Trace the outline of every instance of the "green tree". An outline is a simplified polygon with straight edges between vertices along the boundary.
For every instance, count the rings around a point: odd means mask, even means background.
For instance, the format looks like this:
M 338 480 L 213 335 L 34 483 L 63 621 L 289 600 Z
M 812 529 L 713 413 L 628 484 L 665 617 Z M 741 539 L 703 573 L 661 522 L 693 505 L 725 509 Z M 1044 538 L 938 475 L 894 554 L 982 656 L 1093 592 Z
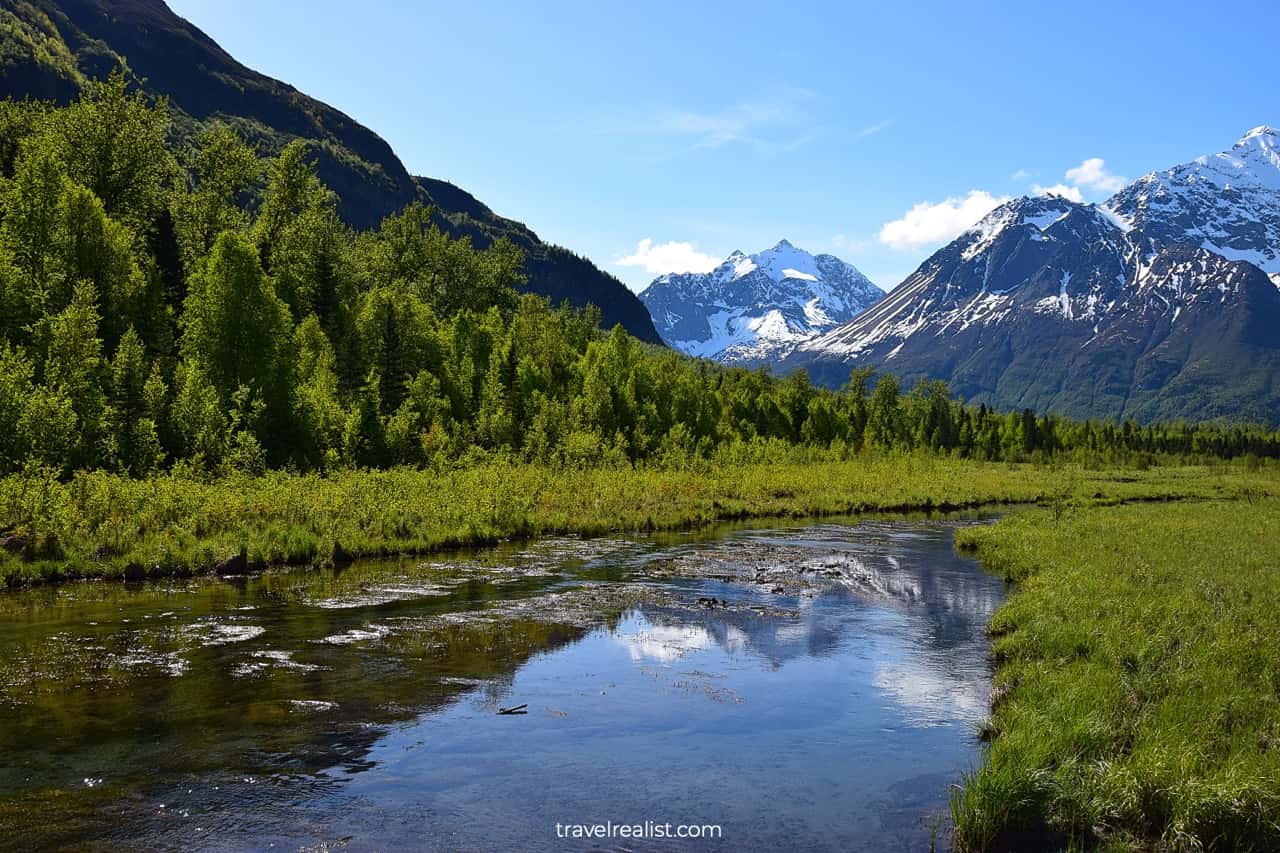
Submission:
M 101 201 L 89 190 L 70 183 L 65 189 L 61 207 L 62 217 L 59 242 L 63 261 L 62 279 L 67 282 L 87 281 L 93 284 L 103 319 L 103 339 L 108 347 L 114 347 L 129 326 L 148 322 L 144 299 L 147 283 L 133 255 L 134 238 L 129 229 L 109 218 Z
M 370 371 L 357 397 L 355 406 L 348 416 L 344 438 L 344 456 L 350 463 L 365 467 L 381 467 L 386 465 L 390 459 L 383 424 L 379 410 L 379 394 L 380 378 L 375 369 Z
M 358 305 L 357 272 L 352 254 L 353 236 L 339 218 L 331 195 L 319 196 L 281 231 L 273 252 L 273 275 L 278 295 L 288 304 L 295 321 L 314 314 L 334 348 L 336 373 L 343 388 L 348 390 L 354 387 L 360 374 L 359 349 L 355 328 Z
M 110 405 L 107 416 L 111 449 L 108 456 L 114 458 L 121 469 L 138 476 L 144 475 L 160 465 L 163 456 L 156 425 L 148 410 L 146 385 L 149 379 L 143 344 L 137 333 L 131 327 L 122 337 L 111 364 Z
M 79 100 L 64 109 L 50 112 L 45 129 L 55 154 L 72 180 L 88 189 L 100 199 L 108 215 L 125 223 L 139 234 L 151 227 L 158 212 L 166 206 L 167 192 L 177 174 L 176 165 L 165 144 L 169 123 L 167 102 L 150 103 L 141 91 L 131 93 L 123 71 L 116 71 L 105 81 L 88 83 L 83 89 Z
M 216 241 L 207 263 L 192 277 L 183 315 L 182 354 L 188 361 L 199 361 L 223 406 L 229 410 L 239 389 L 246 388 L 250 400 L 263 404 L 263 423 L 247 425 L 269 450 L 282 451 L 288 444 L 291 413 L 292 369 L 292 328 L 287 306 L 276 296 L 270 279 L 262 270 L 256 249 L 246 237 L 235 232 L 224 232 Z
M 104 399 L 102 377 L 102 341 L 98 336 L 99 318 L 96 293 L 91 282 L 86 281 L 77 286 L 70 305 L 50 320 L 48 354 L 44 372 L 44 384 L 69 401 L 78 430 L 78 439 L 69 461 L 73 467 L 91 467 L 100 463 L 103 437 Z
M 213 384 L 209 381 L 201 364 L 196 360 L 188 360 L 179 365 L 176 376 L 176 389 L 171 410 L 172 427 L 179 457 L 193 461 L 198 465 L 213 469 L 220 465 L 228 449 L 229 440 L 227 419 L 224 415 L 224 404 Z
M 416 296 L 386 287 L 377 287 L 365 295 L 356 322 L 365 376 L 372 370 L 377 374 L 379 410 L 395 412 L 404 400 L 409 379 L 426 366 L 428 350 L 433 346 L 431 311 Z
M 0 342 L 0 471 L 7 473 L 18 469 L 31 448 L 23 429 L 24 415 L 34 393 L 34 368 L 22 350 L 13 348 L 8 342 Z
M 347 413 L 340 402 L 333 347 L 323 330 L 319 320 L 313 315 L 306 318 L 295 330 L 295 347 L 298 357 L 296 407 L 299 423 L 299 434 L 304 443 L 302 455 L 313 463 L 329 465 L 335 464 L 340 456 Z
M 44 313 L 50 305 L 57 304 L 56 311 L 70 299 L 70 289 L 60 301 L 55 293 L 62 286 L 62 200 L 67 181 L 61 166 L 46 146 L 35 145 L 25 148 L 19 160 L 14 178 L 0 187 L 0 195 L 3 199 L 3 221 L 0 225 L 0 235 L 9 269 L 6 290 L 6 307 L 14 313 L 5 318 L 6 331 L 13 334 Z
M 849 420 L 849 441 L 856 448 L 861 447 L 865 439 L 866 428 L 869 420 L 869 390 L 876 371 L 873 367 L 860 367 L 853 370 L 842 391 L 842 395 L 845 402 Z
M 449 317 L 463 310 L 483 311 L 495 306 L 505 313 L 514 309 L 517 299 L 515 289 L 525 282 L 523 252 L 506 238 L 500 239 L 483 251 L 475 251 L 469 238 L 453 240 L 435 223 L 435 209 L 416 202 L 384 219 L 379 230 L 362 235 L 357 245 L 361 265 L 372 283 L 414 293 L 442 317 Z
M 184 267 L 188 274 L 193 273 L 211 250 L 218 235 L 227 230 L 243 231 L 249 227 L 249 214 L 237 204 L 261 178 L 263 168 L 254 150 L 243 142 L 230 127 L 221 122 L 214 122 L 198 132 L 185 164 L 190 178 L 191 188 L 174 193 L 171 205 L 175 231 Z
M 267 166 L 267 183 L 262 202 L 253 226 L 253 230 L 264 268 L 275 274 L 275 252 L 294 220 L 307 209 L 328 203 L 329 193 L 317 179 L 314 163 L 307 160 L 308 143 L 300 139 L 289 142 Z
M 5 99 L 0 101 L 0 178 L 10 179 L 14 176 L 19 155 L 25 141 L 37 133 L 51 108 L 49 104 L 37 101 Z
M 868 419 L 868 437 L 871 444 L 882 449 L 891 449 L 898 445 L 901 437 L 902 425 L 902 417 L 899 380 L 893 374 L 883 374 L 877 382 L 870 400 Z

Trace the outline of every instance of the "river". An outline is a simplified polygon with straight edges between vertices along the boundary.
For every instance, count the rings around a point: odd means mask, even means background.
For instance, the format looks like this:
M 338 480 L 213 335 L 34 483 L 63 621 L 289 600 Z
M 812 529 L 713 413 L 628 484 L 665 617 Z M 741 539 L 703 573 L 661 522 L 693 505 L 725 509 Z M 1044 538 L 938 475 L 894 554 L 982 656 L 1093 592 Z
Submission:
M 977 516 L 736 525 L 691 535 L 537 542 L 455 557 L 360 563 L 338 571 L 281 570 L 250 577 L 139 584 L 80 583 L 0 594 L 0 844 L 30 848 L 372 850 L 709 849 L 899 850 L 944 849 L 948 788 L 981 756 L 974 730 L 987 712 L 991 677 L 984 626 L 1004 596 L 1003 583 L 951 549 L 953 529 Z

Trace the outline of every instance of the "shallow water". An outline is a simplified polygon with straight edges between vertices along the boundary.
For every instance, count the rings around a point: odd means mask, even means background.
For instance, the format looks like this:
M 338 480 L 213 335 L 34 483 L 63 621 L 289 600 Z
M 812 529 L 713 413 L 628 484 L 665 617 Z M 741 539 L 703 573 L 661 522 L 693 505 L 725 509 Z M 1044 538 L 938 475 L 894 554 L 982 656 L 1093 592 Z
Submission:
M 945 813 L 948 786 L 979 756 L 973 728 L 986 712 L 990 682 L 984 626 L 1003 596 L 1003 584 L 951 550 L 955 520 L 850 521 L 841 523 L 730 527 L 707 534 L 626 540 L 554 540 L 465 558 L 359 564 L 338 572 L 284 571 L 246 578 L 137 585 L 89 583 L 0 595 L 0 846 L 120 849 L 695 849 L 926 850 Z M 558 835 L 556 824 L 718 824 L 721 840 L 607 838 L 576 842 Z M 497 710 L 521 704 L 527 714 L 499 715 Z

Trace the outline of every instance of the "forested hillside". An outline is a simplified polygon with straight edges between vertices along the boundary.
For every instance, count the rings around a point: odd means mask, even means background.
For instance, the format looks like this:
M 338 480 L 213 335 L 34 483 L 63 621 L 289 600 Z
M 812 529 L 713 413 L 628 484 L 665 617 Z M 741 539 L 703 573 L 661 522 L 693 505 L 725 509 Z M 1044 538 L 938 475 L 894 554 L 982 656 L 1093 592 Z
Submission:
M 382 218 L 415 200 L 434 207 L 438 225 L 453 236 L 470 236 L 480 249 L 505 236 L 525 252 L 526 289 L 582 307 L 595 303 L 609 326 L 619 322 L 638 338 L 656 343 L 660 340 L 643 305 L 621 282 L 570 251 L 545 243 L 525 224 L 498 215 L 468 193 L 445 180 L 412 176 L 384 139 L 349 116 L 283 83 L 243 66 L 195 26 L 175 14 L 160 0 L 0 0 L 0 96 L 71 102 L 87 83 L 123 69 L 131 83 L 156 97 L 168 98 L 174 142 L 189 143 L 209 123 L 225 123 L 263 156 L 277 156 L 291 141 L 305 141 L 320 180 L 337 195 L 337 212 L 346 223 L 358 229 L 375 228 Z

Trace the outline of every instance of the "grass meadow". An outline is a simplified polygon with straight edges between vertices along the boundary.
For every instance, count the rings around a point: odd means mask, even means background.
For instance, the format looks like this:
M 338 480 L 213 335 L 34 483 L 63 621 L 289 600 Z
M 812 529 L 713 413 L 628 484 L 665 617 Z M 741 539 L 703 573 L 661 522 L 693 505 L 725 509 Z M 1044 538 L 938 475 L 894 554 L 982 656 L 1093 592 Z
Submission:
M 957 849 L 1280 850 L 1280 500 L 1260 486 L 1235 499 L 1038 509 L 1010 515 L 994 525 L 960 530 L 957 546 L 976 551 L 988 569 L 1002 574 L 1016 586 L 990 625 L 996 671 L 986 759 L 952 795 Z

